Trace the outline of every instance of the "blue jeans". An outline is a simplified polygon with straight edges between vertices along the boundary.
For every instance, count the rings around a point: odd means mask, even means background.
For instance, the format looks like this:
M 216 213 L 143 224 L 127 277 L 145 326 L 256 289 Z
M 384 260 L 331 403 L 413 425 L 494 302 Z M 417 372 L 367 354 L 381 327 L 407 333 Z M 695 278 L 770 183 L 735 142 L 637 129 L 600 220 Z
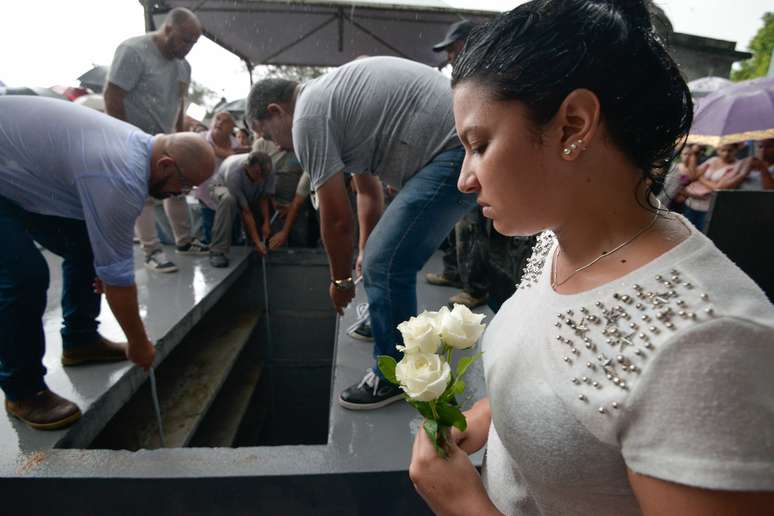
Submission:
M 211 243 L 211 233 L 215 215 L 215 210 L 209 208 L 201 200 L 199 201 L 201 217 L 202 237 L 201 242 L 208 245 Z
M 85 224 L 79 220 L 30 213 L 0 195 L 0 235 L 4 248 L 0 254 L 0 385 L 9 400 L 23 399 L 45 388 L 44 376 L 46 371 L 42 361 L 45 350 L 45 337 L 42 320 L 46 305 L 46 292 L 49 285 L 49 272 L 46 260 L 36 245 L 35 241 L 63 258 L 62 269 L 63 282 L 61 303 L 63 316 L 62 341 L 65 349 L 94 343 L 99 337 L 97 330 L 101 299 L 93 290 L 92 285 L 96 276 L 93 263 L 94 259 Z
M 400 360 L 401 354 L 394 347 L 403 342 L 396 326 L 417 313 L 416 284 L 417 274 L 460 218 L 475 205 L 475 195 L 461 193 L 457 188 L 457 181 L 465 152 L 462 148 L 456 148 L 438 155 L 407 182 L 387 208 L 370 235 L 366 245 L 363 265 L 364 283 L 368 299 L 374 343 L 374 359 L 379 355 L 390 355 Z M 375 366 L 374 371 L 380 374 Z
M 701 211 L 695 210 L 687 206 L 684 207 L 683 214 L 700 232 L 703 232 L 707 213 L 706 211 Z

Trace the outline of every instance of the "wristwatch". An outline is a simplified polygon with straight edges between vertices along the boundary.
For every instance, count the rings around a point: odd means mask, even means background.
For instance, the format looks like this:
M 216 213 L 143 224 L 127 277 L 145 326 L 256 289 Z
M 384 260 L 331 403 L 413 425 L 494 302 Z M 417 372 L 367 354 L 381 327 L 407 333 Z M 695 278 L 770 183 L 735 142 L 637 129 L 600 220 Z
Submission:
M 335 280 L 337 279 L 332 279 L 333 284 L 337 290 L 350 290 L 354 288 L 355 284 L 351 276 L 344 279 Z

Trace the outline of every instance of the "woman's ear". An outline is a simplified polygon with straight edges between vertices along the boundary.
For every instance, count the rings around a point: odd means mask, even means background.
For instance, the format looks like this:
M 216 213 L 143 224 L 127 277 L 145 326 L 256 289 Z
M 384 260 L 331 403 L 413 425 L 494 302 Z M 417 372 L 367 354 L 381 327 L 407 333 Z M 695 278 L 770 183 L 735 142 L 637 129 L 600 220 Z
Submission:
M 562 159 L 569 161 L 575 160 L 593 141 L 599 127 L 600 115 L 600 105 L 598 97 L 591 91 L 587 89 L 578 89 L 571 92 L 562 103 L 554 119 L 554 123 L 559 130 L 560 138 L 560 151 Z

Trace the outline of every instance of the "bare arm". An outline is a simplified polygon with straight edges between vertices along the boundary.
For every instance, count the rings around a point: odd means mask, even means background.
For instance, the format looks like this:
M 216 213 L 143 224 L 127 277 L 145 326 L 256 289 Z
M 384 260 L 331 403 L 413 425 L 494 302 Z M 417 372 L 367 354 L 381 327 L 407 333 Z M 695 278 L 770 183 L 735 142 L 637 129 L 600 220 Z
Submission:
M 176 130 L 180 132 L 184 131 L 184 123 L 186 107 L 186 102 L 188 91 L 188 83 L 182 82 L 179 83 L 180 93 L 180 104 L 176 126 Z
M 270 199 L 268 196 L 264 195 L 259 198 L 259 206 L 263 223 L 262 222 L 261 241 L 267 240 L 271 232 L 270 223 L 269 211 Z
M 438 456 L 425 431 L 420 427 L 415 438 L 409 470 L 409 475 L 416 489 L 435 514 L 453 516 L 458 515 L 495 516 L 501 514 L 490 499 L 479 476 L 468 455 L 485 444 L 492 412 L 487 398 L 476 403 L 473 408 L 465 413 L 468 423 L 468 430 L 464 433 L 452 431 L 452 438 L 447 445 L 448 458 L 444 459 Z
M 296 194 L 287 210 L 287 214 L 282 229 L 278 233 L 271 237 L 269 247 L 273 250 L 282 246 L 287 242 L 288 236 L 291 230 L 301 208 L 306 200 L 306 197 Z
M 720 179 L 716 181 L 711 180 L 706 177 L 711 161 L 720 160 L 717 158 L 712 158 L 714 159 L 704 163 L 699 169 L 699 175 L 697 180 L 712 190 L 716 190 L 728 188 L 735 183 L 738 184 L 744 180 L 744 176 L 739 177 L 739 174 L 742 168 L 739 163 L 736 163 L 733 170 Z M 720 168 L 725 168 L 731 165 L 721 164 Z
M 253 242 L 256 249 L 260 254 L 265 255 L 266 253 L 266 249 L 262 242 L 257 230 L 256 222 L 251 210 L 248 208 L 240 208 L 240 212 L 244 227 L 248 235 Z
M 756 170 L 760 173 L 762 189 L 765 190 L 769 190 L 774 189 L 774 178 L 769 171 L 769 166 L 767 163 L 756 157 L 748 157 L 740 162 L 740 172 L 745 178 L 751 171 Z
M 774 177 L 771 172 L 767 169 L 761 172 L 761 181 L 763 190 L 774 190 Z
M 343 173 L 338 173 L 318 189 L 318 198 L 320 207 L 321 223 L 321 230 L 326 250 L 330 260 L 331 275 L 335 280 L 350 277 L 352 269 L 353 216 L 344 182 Z
M 464 413 L 467 423 L 467 427 L 465 432 L 461 432 L 455 426 L 451 428 L 452 437 L 459 447 L 468 454 L 472 454 L 483 448 L 488 439 L 488 435 L 491 422 L 491 410 L 489 398 L 488 397 L 476 402 L 469 410 Z
M 339 172 L 329 179 L 321 186 L 317 190 L 320 211 L 322 239 L 329 258 L 331 275 L 332 279 L 343 279 L 351 277 L 353 250 L 353 216 L 344 180 L 343 172 Z M 348 305 L 354 295 L 354 289 L 347 291 L 338 290 L 331 284 L 329 292 L 334 305 L 339 313 L 343 313 L 343 309 Z
M 727 174 L 716 182 L 716 189 L 720 190 L 725 189 L 731 190 L 736 189 L 742 184 L 752 169 L 747 159 L 736 163 L 736 165 L 731 173 Z
M 761 516 L 771 514 L 771 510 L 774 505 L 774 492 L 738 492 L 701 489 L 670 482 L 638 474 L 627 468 L 629 480 L 645 516 L 669 516 L 677 514 L 684 516 L 702 516 L 706 515 L 723 516 Z
M 121 88 L 110 82 L 108 82 L 104 92 L 105 109 L 107 114 L 121 120 L 126 121 L 126 116 L 124 102 L 127 92 Z
M 696 180 L 704 174 L 709 166 L 711 160 L 706 161 L 700 165 L 698 163 L 698 154 L 693 154 L 687 162 L 686 166 L 690 174 L 690 177 L 694 180 Z
M 146 369 L 152 365 L 155 355 L 155 348 L 148 338 L 139 313 L 137 298 L 137 290 L 135 285 L 126 287 L 112 286 L 103 283 L 104 292 L 110 308 L 128 339 L 127 357 L 133 362 Z

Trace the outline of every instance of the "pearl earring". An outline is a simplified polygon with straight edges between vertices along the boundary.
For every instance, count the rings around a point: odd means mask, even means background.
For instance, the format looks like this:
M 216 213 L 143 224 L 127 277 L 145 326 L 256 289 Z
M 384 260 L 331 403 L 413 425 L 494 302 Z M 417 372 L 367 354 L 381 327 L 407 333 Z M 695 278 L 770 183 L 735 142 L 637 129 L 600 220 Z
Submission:
M 564 157 L 568 157 L 575 151 L 580 147 L 582 152 L 586 147 L 582 144 L 584 143 L 582 139 L 580 139 L 575 142 L 564 148 L 562 153 Z

